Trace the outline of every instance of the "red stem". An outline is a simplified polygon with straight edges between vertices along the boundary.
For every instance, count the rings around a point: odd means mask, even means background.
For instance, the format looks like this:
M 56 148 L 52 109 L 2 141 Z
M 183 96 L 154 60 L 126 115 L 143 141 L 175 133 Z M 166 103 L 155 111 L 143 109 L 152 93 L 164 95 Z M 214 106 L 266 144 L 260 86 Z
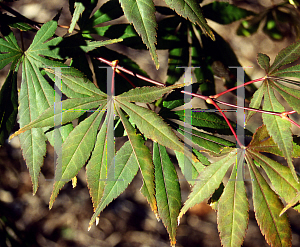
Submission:
M 215 95 L 209 97 L 215 99 L 229 92 L 237 89 L 238 88 L 243 87 L 247 85 L 251 84 L 255 82 L 261 81 L 265 79 L 265 77 L 261 77 L 263 78 L 256 79 L 245 83 L 240 85 L 227 90 Z

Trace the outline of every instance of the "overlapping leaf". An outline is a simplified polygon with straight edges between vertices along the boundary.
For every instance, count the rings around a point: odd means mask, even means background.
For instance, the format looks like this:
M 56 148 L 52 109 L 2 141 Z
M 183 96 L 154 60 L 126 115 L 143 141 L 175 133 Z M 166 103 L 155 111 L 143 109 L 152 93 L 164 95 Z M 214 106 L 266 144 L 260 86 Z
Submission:
M 53 204 L 55 199 L 63 185 L 77 175 L 79 171 L 83 166 L 89 157 L 92 150 L 95 144 L 97 132 L 99 126 L 103 116 L 104 112 L 102 109 L 104 107 L 99 107 L 92 115 L 80 123 L 69 135 L 63 144 L 61 149 L 58 154 L 58 158 L 57 165 L 55 173 L 55 183 L 54 183 L 49 205 L 49 208 L 51 208 Z
M 178 217 L 178 221 L 186 213 L 188 209 L 208 198 L 212 195 L 214 191 L 218 188 L 227 171 L 231 165 L 235 162 L 237 153 L 237 149 L 231 151 L 227 156 L 205 168 L 200 174 L 197 181 L 194 186 L 187 200 L 182 208 Z
M 283 208 L 282 202 L 280 200 L 273 190 L 271 189 L 267 183 L 251 160 L 247 157 L 247 162 L 252 180 L 253 200 L 255 215 L 259 226 L 262 233 L 265 237 L 267 242 L 272 246 L 291 246 L 291 231 L 288 220 L 286 214 L 279 216 L 280 213 Z

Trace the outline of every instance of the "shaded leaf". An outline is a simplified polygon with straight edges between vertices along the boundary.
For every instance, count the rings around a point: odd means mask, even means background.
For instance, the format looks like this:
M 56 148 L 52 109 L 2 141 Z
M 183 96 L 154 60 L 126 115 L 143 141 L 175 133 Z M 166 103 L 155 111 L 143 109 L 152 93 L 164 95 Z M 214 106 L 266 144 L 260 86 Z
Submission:
M 5 140 L 9 137 L 10 133 L 15 125 L 18 111 L 18 103 L 17 80 L 17 74 L 14 70 L 10 70 L 0 92 L 0 103 L 1 107 L 0 112 L 0 146 L 4 144 Z
M 167 230 L 169 234 L 171 245 L 173 247 L 176 243 L 177 217 L 178 217 L 181 206 L 181 198 L 180 187 L 176 170 L 167 153 L 166 148 L 154 142 L 153 147 L 153 160 L 155 168 L 155 187 L 157 204 L 159 215 Z
M 196 24 L 196 23 L 200 26 L 202 31 L 206 34 L 213 40 L 215 40 L 214 34 L 208 25 L 202 13 L 201 9 L 199 5 L 196 1 L 192 0 L 175 0 L 177 1 L 169 0 L 165 0 L 165 1 L 170 8 L 174 10 L 181 16 L 187 19 L 189 19 L 192 23 Z
M 259 88 L 256 91 L 253 95 L 250 103 L 249 107 L 256 109 L 259 109 L 261 105 L 262 100 L 265 92 L 267 90 L 266 85 L 267 84 L 263 82 Z M 251 117 L 252 116 L 257 112 L 252 111 L 248 111 L 248 114 L 246 119 L 246 123 L 248 122 Z
M 205 17 L 220 24 L 229 24 L 236 21 L 247 17 L 251 15 L 254 15 L 254 13 L 245 9 L 240 8 L 234 5 L 230 4 L 226 2 L 219 2 L 215 1 L 215 2 L 210 3 L 202 7 L 203 12 Z

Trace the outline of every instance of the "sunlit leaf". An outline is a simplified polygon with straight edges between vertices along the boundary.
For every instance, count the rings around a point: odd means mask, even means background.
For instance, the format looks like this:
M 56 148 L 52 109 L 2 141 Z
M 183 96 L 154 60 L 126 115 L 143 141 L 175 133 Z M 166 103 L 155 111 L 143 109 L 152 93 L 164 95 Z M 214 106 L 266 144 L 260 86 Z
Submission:
M 256 218 L 261 231 L 265 238 L 268 244 L 272 246 L 291 246 L 291 231 L 288 219 L 286 215 L 278 216 L 283 208 L 283 204 L 273 190 L 269 186 L 250 159 L 247 160 L 250 173 L 252 179 L 253 201 L 254 209 Z
M 178 220 L 186 213 L 188 209 L 208 198 L 212 195 L 214 191 L 218 188 L 227 171 L 231 165 L 235 162 L 237 153 L 236 149 L 222 159 L 210 165 L 203 170 L 200 174 L 188 198 L 180 212 Z
M 75 10 L 73 14 L 70 27 L 68 31 L 70 33 L 72 33 L 75 27 L 75 26 L 81 15 L 85 9 L 85 7 L 83 3 L 81 2 L 75 2 L 74 5 Z
M 157 204 L 159 215 L 167 230 L 169 234 L 171 245 L 172 246 L 176 245 L 176 241 L 177 219 L 181 206 L 181 198 L 180 187 L 176 170 L 167 153 L 166 148 L 154 142 L 153 147 L 153 160 L 155 167 L 155 186 Z
M 270 68 L 269 73 L 270 74 L 278 69 L 282 66 L 290 63 L 293 62 L 299 58 L 300 54 L 300 41 L 298 41 L 281 50 L 276 56 L 274 61 Z
M 134 156 L 139 166 L 143 179 L 143 185 L 141 191 L 148 201 L 150 205 L 153 212 L 157 215 L 157 205 L 155 195 L 154 172 L 154 167 L 149 148 L 144 145 L 144 141 L 141 135 L 135 134 L 135 130 L 123 113 L 121 109 L 117 107 L 116 109 L 128 136 L 130 144 L 132 148 Z
M 135 88 L 120 95 L 116 96 L 116 99 L 119 100 L 124 101 L 146 103 L 150 103 L 160 98 L 165 94 L 171 92 L 173 89 L 182 87 L 184 85 L 182 84 L 171 85 L 173 86 L 163 87 L 147 87 Z
M 57 165 L 55 173 L 55 182 L 53 186 L 53 190 L 51 195 L 49 204 L 49 208 L 51 208 L 58 194 L 60 189 L 64 186 L 65 183 L 69 181 L 76 176 L 80 169 L 82 168 L 89 157 L 92 150 L 95 144 L 97 132 L 99 126 L 105 111 L 101 111 L 102 107 L 99 107 L 92 115 L 81 122 L 79 124 L 69 135 L 63 144 L 61 150 L 58 154 L 58 158 Z
M 132 23 L 146 45 L 150 51 L 150 53 L 155 64 L 157 69 L 159 68 L 159 63 L 157 55 L 155 46 L 156 42 L 156 26 L 157 26 L 154 13 L 155 13 L 155 8 L 152 0 L 120 0 L 121 5 L 126 16 L 130 23 Z
M 265 70 L 266 72 L 267 73 L 268 73 L 270 65 L 270 57 L 265 54 L 259 53 L 257 55 L 257 61 L 261 68 Z
M 247 198 L 243 177 L 238 175 L 242 167 L 238 166 L 237 168 L 232 169 L 232 173 L 230 178 L 218 203 L 218 229 L 220 233 L 220 238 L 223 246 L 241 246 L 243 242 L 246 232 L 248 221 L 248 216 L 249 204 Z

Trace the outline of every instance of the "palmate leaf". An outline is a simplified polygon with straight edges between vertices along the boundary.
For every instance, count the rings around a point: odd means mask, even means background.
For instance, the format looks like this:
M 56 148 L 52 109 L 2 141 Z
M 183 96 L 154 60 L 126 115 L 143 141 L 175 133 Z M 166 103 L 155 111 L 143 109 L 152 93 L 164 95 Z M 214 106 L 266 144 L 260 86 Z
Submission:
M 50 198 L 49 207 L 51 209 L 57 195 L 66 182 L 70 181 L 74 177 L 75 177 L 81 168 L 82 168 L 89 157 L 92 150 L 95 144 L 97 132 L 99 126 L 102 119 L 104 113 L 103 106 L 97 109 L 92 115 L 81 122 L 79 124 L 69 135 L 63 144 L 61 150 L 58 151 L 58 158 L 57 165 L 55 173 L 55 182 L 53 186 L 53 190 Z
M 157 55 L 155 46 L 156 42 L 156 26 L 157 26 L 155 18 L 155 8 L 152 0 L 120 0 L 121 5 L 126 16 L 130 23 L 134 23 L 133 24 L 136 30 L 139 34 L 149 50 L 157 69 L 159 68 L 159 63 Z
M 105 207 L 112 201 L 116 198 L 126 189 L 133 179 L 138 171 L 139 167 L 134 150 L 132 148 L 132 144 L 128 140 L 121 148 L 117 153 L 115 157 L 115 161 L 109 165 L 108 169 L 107 174 L 114 174 L 114 180 L 108 177 L 106 181 L 99 181 L 93 180 L 97 183 L 105 182 L 105 186 L 102 197 L 99 193 L 100 199 L 101 199 L 95 210 L 95 212 L 90 221 L 89 226 L 91 226 L 96 218 Z M 91 184 L 90 186 L 95 186 Z
M 187 19 L 188 19 L 195 24 L 198 24 L 203 32 L 209 36 L 212 40 L 215 40 L 214 34 L 208 25 L 203 15 L 199 4 L 194 0 L 165 0 L 165 1 L 170 8 L 174 10 L 181 16 Z
M 272 78 L 273 76 L 276 77 L 291 77 L 300 78 L 300 65 L 295 65 L 284 69 L 280 69 L 276 71 L 271 74 Z M 276 80 L 276 78 L 273 79 Z
M 269 158 L 264 155 L 254 151 L 253 149 L 248 150 L 250 157 L 254 159 L 265 171 L 272 184 L 276 193 L 288 203 L 290 203 L 294 198 L 300 190 L 300 184 L 296 182 L 291 173 L 289 168 L 280 164 L 274 160 Z M 300 212 L 300 205 L 293 208 Z
M 237 149 L 234 149 L 225 157 L 218 161 L 210 165 L 203 170 L 200 174 L 187 200 L 182 208 L 178 217 L 178 222 L 182 216 L 186 213 L 188 209 L 210 197 L 219 186 L 227 171 L 232 164 L 236 162 Z
M 119 106 L 130 116 L 131 120 L 135 123 L 139 130 L 143 133 L 145 137 L 149 138 L 168 148 L 184 153 L 184 147 L 170 127 L 162 120 L 162 118 L 152 111 L 137 105 L 130 103 L 126 101 L 121 101 L 116 98 Z
M 262 83 L 262 84 L 256 91 L 253 95 L 250 103 L 249 107 L 257 109 L 259 109 L 265 92 L 267 88 L 266 85 L 266 83 Z M 252 116 L 257 112 L 251 111 L 249 111 L 246 119 L 246 123 L 248 122 L 251 117 Z
M 277 55 L 273 63 L 270 68 L 269 72 L 270 76 L 271 74 L 282 66 L 288 64 L 297 60 L 300 56 L 300 41 L 298 41 L 281 50 Z
M 249 204 L 247 198 L 244 182 L 242 176 L 240 177 L 238 174 L 242 167 L 238 166 L 236 170 L 235 166 L 232 170 L 231 176 L 220 199 L 219 198 L 217 215 L 218 225 L 218 229 L 220 233 L 220 237 L 223 247 L 230 246 L 241 246 L 246 233 L 247 226 L 248 222 L 248 216 Z
M 169 93 L 175 88 L 179 88 L 185 86 L 182 84 L 177 84 L 170 86 L 166 87 L 160 86 L 162 87 L 145 87 L 135 88 L 120 95 L 116 96 L 117 100 L 133 102 L 148 103 L 150 103 L 161 98 L 164 94 Z
M 246 157 L 252 180 L 253 200 L 255 215 L 256 218 L 261 231 L 265 238 L 268 244 L 272 246 L 291 246 L 291 231 L 289 223 L 286 214 L 279 216 L 280 213 L 283 208 L 282 202 L 280 200 L 273 190 L 271 189 L 265 180 L 259 172 L 251 159 L 246 154 Z
M 5 39 L 1 38 L 0 39 L 0 69 L 1 69 L 8 64 L 12 62 L 12 67 L 14 67 L 17 63 L 21 57 L 23 53 L 19 46 L 18 45 L 17 41 L 12 31 L 4 26 L 3 27 L 2 25 L 0 30 Z
M 269 134 L 271 135 L 274 141 L 278 145 L 279 149 L 283 152 L 284 156 L 287 160 L 287 162 L 295 179 L 298 181 L 294 166 L 293 165 L 291 155 L 292 157 L 292 147 L 293 149 L 292 140 L 291 123 L 286 120 L 274 115 L 268 114 L 263 114 L 262 116 L 264 124 L 265 124 Z M 279 102 L 275 96 L 274 92 L 267 80 L 266 79 L 267 89 L 264 95 L 264 101 L 263 110 L 271 111 L 276 112 L 284 112 L 284 108 Z
M 155 167 L 155 188 L 157 204 L 159 215 L 167 230 L 170 238 L 171 246 L 175 246 L 176 242 L 177 216 L 178 217 L 181 206 L 181 196 L 180 187 L 176 170 L 167 153 L 166 148 L 154 142 L 153 147 L 153 160 Z
M 143 185 L 141 191 L 146 198 L 153 212 L 155 213 L 156 217 L 158 217 L 157 208 L 157 204 L 155 196 L 154 172 L 154 167 L 149 148 L 144 145 L 144 141 L 141 135 L 135 134 L 135 130 L 120 108 L 119 102 L 116 102 L 116 109 L 119 116 L 121 120 L 125 130 L 127 134 L 136 160 L 139 166 L 143 179 Z
M 279 156 L 284 157 L 284 156 L 282 152 L 269 134 L 267 130 L 265 125 L 263 125 L 258 128 L 254 134 L 253 138 L 247 148 L 252 150 L 255 152 L 265 152 L 274 154 Z M 297 159 L 300 155 L 299 151 L 300 149 L 300 148 L 297 144 L 293 142 L 293 148 L 292 157 Z

